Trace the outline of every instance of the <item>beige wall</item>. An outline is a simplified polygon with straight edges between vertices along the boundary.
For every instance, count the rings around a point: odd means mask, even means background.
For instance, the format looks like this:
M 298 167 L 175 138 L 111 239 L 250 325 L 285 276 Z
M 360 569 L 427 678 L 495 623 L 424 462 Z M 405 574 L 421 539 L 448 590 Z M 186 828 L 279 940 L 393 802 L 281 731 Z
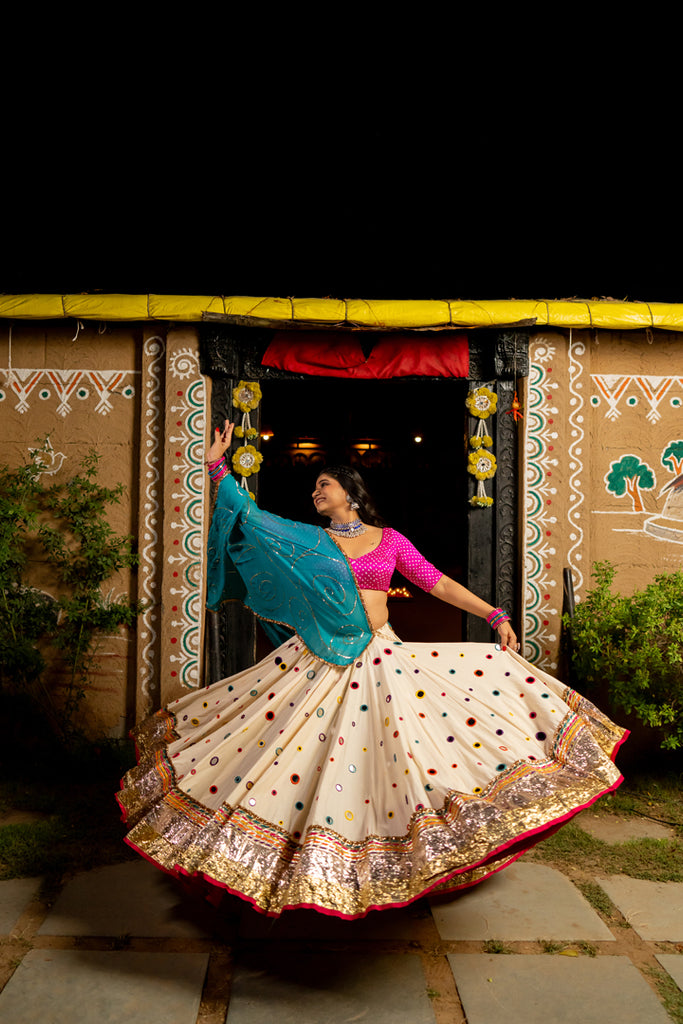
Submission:
M 207 385 L 200 373 L 195 328 L 49 321 L 2 325 L 0 332 L 0 427 L 2 462 L 20 463 L 39 439 L 48 434 L 54 455 L 46 474 L 56 482 L 72 473 L 91 446 L 101 455 L 100 480 L 107 485 L 123 484 L 126 492 L 121 504 L 112 508 L 110 523 L 120 533 L 136 536 L 141 564 L 137 573 L 119 575 L 106 584 L 106 589 L 146 601 L 147 607 L 135 630 L 103 638 L 81 721 L 93 735 L 121 736 L 144 714 L 202 682 L 202 620 L 207 494 L 203 462 Z M 55 585 L 38 565 L 35 581 L 51 593 Z
M 562 602 L 562 568 L 571 567 L 577 599 L 581 600 L 591 586 L 592 563 L 609 559 L 617 568 L 615 585 L 625 595 L 649 583 L 657 573 L 678 570 L 683 552 L 683 504 L 665 488 L 676 478 L 676 464 L 666 448 L 678 440 L 683 450 L 683 372 L 679 372 L 682 334 L 669 332 L 639 332 L 574 331 L 538 333 L 532 336 L 525 408 L 525 510 L 524 539 L 525 655 L 551 671 L 557 668 Z M 635 489 L 632 473 L 623 494 L 626 476 L 618 467 L 629 456 L 642 481 Z
M 54 455 L 49 474 L 54 481 L 73 469 L 90 446 L 100 452 L 103 482 L 125 484 L 126 498 L 111 514 L 116 530 L 137 537 L 140 559 L 139 572 L 112 580 L 112 590 L 148 602 L 134 632 L 104 638 L 84 717 L 92 734 L 124 735 L 135 720 L 202 682 L 205 545 L 209 498 L 203 460 L 209 398 L 208 382 L 199 373 L 197 331 L 191 326 L 106 324 L 51 321 L 20 323 L 0 326 L 0 430 L 2 462 L 18 463 L 39 438 L 49 434 Z M 616 564 L 618 588 L 625 594 L 653 579 L 656 573 L 679 568 L 683 551 L 683 500 L 664 487 L 675 479 L 677 468 L 666 447 L 683 438 L 683 374 L 675 375 L 683 335 L 666 332 L 545 332 L 533 333 L 521 431 L 525 458 L 522 562 L 524 574 L 525 655 L 552 672 L 558 667 L 563 567 L 572 567 L 578 599 L 587 593 L 593 561 L 608 558 Z M 642 506 L 608 479 L 612 467 L 627 455 L 643 464 Z

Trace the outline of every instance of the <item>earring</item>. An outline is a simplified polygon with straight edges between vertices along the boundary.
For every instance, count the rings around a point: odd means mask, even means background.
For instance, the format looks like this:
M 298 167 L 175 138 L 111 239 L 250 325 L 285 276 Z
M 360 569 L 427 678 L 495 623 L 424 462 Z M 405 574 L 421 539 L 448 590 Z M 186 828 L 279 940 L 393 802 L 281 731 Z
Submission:
M 347 492 L 345 496 L 351 510 L 356 510 L 359 508 L 359 504 L 352 499 L 350 495 Z

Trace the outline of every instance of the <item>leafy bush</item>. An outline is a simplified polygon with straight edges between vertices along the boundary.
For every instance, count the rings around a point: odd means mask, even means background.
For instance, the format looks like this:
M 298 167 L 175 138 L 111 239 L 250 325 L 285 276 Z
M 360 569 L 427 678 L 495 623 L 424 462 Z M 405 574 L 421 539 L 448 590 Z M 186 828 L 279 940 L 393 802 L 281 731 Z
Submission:
M 39 679 L 45 666 L 44 658 L 37 645 L 39 640 L 54 629 L 58 617 L 54 600 L 42 592 L 27 585 L 25 576 L 29 559 L 29 538 L 37 531 L 39 503 L 42 490 L 34 464 L 12 470 L 0 467 L 0 612 L 0 687 L 11 679 L 20 688 L 32 685 Z
M 563 621 L 568 642 L 573 684 L 588 695 L 592 686 L 607 682 L 609 698 L 614 706 L 634 714 L 647 726 L 660 729 L 663 735 L 662 749 L 675 749 L 683 746 L 683 572 L 658 575 L 651 584 L 627 598 L 612 592 L 616 569 L 609 561 L 595 563 L 592 574 L 597 583 L 577 607 L 573 618 L 565 614 Z
M 76 711 L 86 692 L 89 672 L 97 651 L 99 638 L 124 626 L 132 626 L 143 607 L 123 596 L 113 600 L 103 593 L 102 585 L 117 571 L 134 566 L 137 562 L 130 537 L 119 537 L 106 520 L 108 508 L 122 499 L 123 487 L 105 488 L 96 481 L 99 456 L 91 450 L 84 458 L 77 473 L 65 483 L 43 486 L 41 454 L 47 451 L 47 440 L 42 448 L 34 450 L 32 462 L 17 468 L 0 467 L 0 692 L 30 694 L 52 721 L 56 730 L 64 739 L 74 736 Z M 44 680 L 48 643 L 66 668 L 66 684 L 62 699 L 57 699 Z M 31 561 L 44 560 L 51 571 L 54 597 L 33 586 L 30 580 Z

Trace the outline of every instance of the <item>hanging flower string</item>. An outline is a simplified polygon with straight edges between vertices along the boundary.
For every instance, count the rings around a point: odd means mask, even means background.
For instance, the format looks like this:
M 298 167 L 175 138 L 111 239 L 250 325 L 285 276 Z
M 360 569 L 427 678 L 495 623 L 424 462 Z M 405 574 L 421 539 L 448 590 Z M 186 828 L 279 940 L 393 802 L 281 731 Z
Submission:
M 477 431 L 469 439 L 470 447 L 475 450 L 469 452 L 467 469 L 477 480 L 477 492 L 470 500 L 470 504 L 477 507 L 489 507 L 493 505 L 493 498 L 487 495 L 484 482 L 495 475 L 497 467 L 495 456 L 488 449 L 493 445 L 493 438 L 487 431 L 485 421 L 496 412 L 497 402 L 497 395 L 486 387 L 481 387 L 467 394 L 466 405 L 471 415 L 478 419 Z
M 255 410 L 261 402 L 262 394 L 259 383 L 240 381 L 233 394 L 233 406 L 242 412 L 242 423 L 235 426 L 234 433 L 237 438 L 244 439 L 248 442 L 258 436 L 258 430 L 251 425 L 250 412 Z M 235 450 L 231 459 L 234 472 L 241 477 L 240 484 L 249 494 L 254 499 L 254 494 L 249 490 L 247 482 L 248 477 L 259 472 L 263 456 L 252 443 L 242 445 Z

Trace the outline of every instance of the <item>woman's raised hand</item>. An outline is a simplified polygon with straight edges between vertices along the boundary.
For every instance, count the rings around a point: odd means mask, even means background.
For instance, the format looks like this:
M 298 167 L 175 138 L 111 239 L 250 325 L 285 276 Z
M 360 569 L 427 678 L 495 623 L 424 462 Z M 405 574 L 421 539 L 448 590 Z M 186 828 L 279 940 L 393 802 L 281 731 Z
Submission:
M 206 455 L 206 462 L 215 462 L 220 460 L 230 446 L 231 442 L 234 425 L 226 419 L 223 429 L 216 427 L 214 433 L 214 440 Z

